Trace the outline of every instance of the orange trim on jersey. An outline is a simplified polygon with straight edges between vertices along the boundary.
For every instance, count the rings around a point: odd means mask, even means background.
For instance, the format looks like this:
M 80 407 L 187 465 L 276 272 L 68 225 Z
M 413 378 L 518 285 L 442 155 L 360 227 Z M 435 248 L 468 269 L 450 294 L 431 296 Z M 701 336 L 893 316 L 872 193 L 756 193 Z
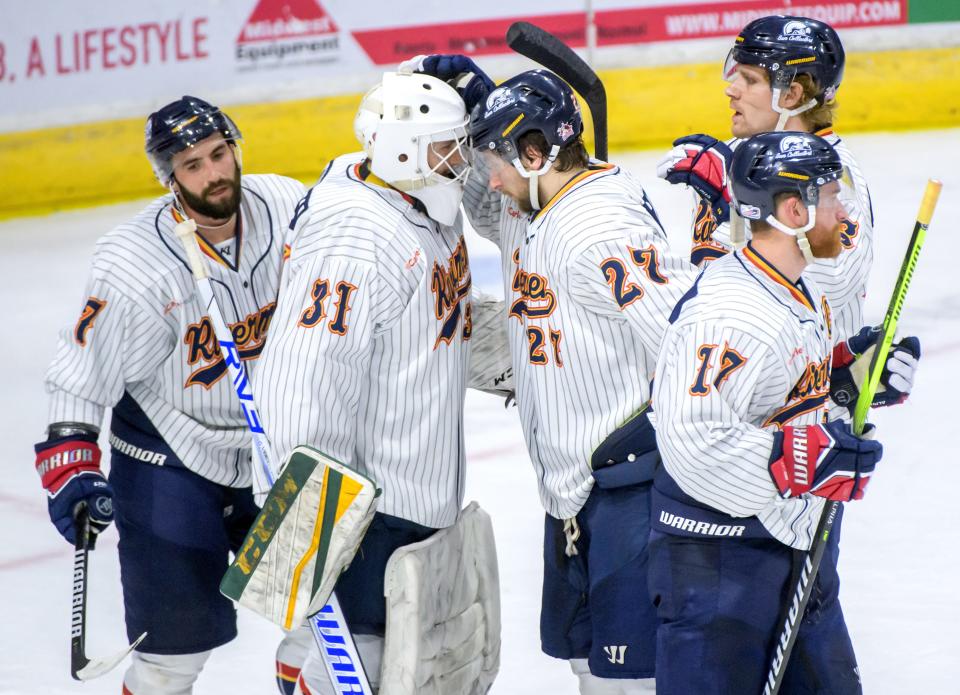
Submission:
M 820 137 L 824 138 L 830 135 L 834 134 L 832 128 L 828 126 L 820 130 L 815 132 L 814 134 Z
M 761 271 L 772 280 L 786 288 L 796 300 L 811 311 L 816 311 L 805 293 L 792 283 L 778 270 L 752 249 L 751 245 L 748 244 L 742 251 L 745 258 L 752 262 Z
M 374 174 L 369 168 L 363 166 L 365 162 L 360 162 L 354 166 L 354 175 L 361 181 L 382 187 L 399 193 L 407 203 L 414 205 L 415 199 L 407 194 L 397 189 Z
M 593 167 L 575 176 L 562 187 L 536 214 L 533 219 L 535 221 L 548 211 L 557 202 L 572 188 L 589 177 L 615 168 L 614 164 L 606 164 Z
M 194 233 L 199 247 L 202 253 L 216 262 L 225 267 L 235 270 L 237 268 L 232 268 L 230 264 L 226 262 L 213 246 L 212 247 L 198 231 Z M 174 219 L 178 224 L 186 219 L 175 207 L 171 207 L 171 212 Z M 238 238 L 237 249 L 237 262 L 239 266 L 240 243 Z

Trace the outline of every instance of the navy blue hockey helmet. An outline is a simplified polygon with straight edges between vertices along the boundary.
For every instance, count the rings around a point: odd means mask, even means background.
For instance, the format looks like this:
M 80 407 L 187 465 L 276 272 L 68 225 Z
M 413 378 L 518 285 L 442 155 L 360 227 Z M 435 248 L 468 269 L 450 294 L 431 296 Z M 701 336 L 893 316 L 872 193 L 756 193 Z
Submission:
M 230 118 L 218 108 L 201 99 L 190 96 L 184 96 L 153 113 L 147 119 L 145 129 L 145 151 L 156 177 L 162 184 L 167 185 L 173 177 L 172 159 L 175 154 L 192 146 L 219 131 L 227 141 L 235 143 L 242 138 L 241 132 Z
M 561 148 L 577 139 L 583 130 L 580 108 L 572 89 L 556 75 L 548 71 L 539 69 L 522 73 L 507 80 L 490 92 L 485 101 L 478 104 L 473 110 L 469 127 L 474 149 L 481 151 L 494 151 L 502 158 L 516 165 L 519 161 L 519 139 L 530 131 L 540 131 L 551 148 L 547 158 L 551 164 Z
M 819 104 L 833 99 L 840 85 L 844 71 L 845 53 L 838 35 L 832 27 L 818 20 L 801 17 L 776 15 L 759 18 L 746 25 L 737 37 L 724 66 L 724 77 L 729 78 L 736 64 L 754 65 L 765 69 L 774 88 L 787 89 L 799 74 L 809 74 L 816 84 L 817 92 L 814 96 Z
M 776 196 L 782 193 L 797 193 L 806 206 L 816 206 L 819 201 L 819 188 L 842 177 L 843 167 L 839 154 L 826 140 L 814 134 L 802 132 L 770 132 L 757 135 L 743 142 L 737 147 L 731 160 L 729 177 L 732 196 L 736 209 L 742 217 L 753 220 L 770 221 L 776 210 Z

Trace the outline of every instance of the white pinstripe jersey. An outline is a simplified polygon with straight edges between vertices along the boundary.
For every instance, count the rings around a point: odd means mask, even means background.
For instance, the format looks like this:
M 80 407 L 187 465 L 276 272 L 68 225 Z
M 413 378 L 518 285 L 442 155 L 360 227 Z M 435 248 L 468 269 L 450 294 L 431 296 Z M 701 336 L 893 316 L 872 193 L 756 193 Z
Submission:
M 360 153 L 335 159 L 306 197 L 296 219 L 292 252 L 285 268 L 277 311 L 254 389 L 268 435 L 278 457 L 285 457 L 294 446 L 307 443 L 371 476 L 383 491 L 378 511 L 434 528 L 452 526 L 460 512 L 464 482 L 462 415 L 471 328 L 470 274 L 460 218 L 453 226 L 439 225 L 412 205 L 412 200 L 364 173 Z
M 828 129 L 816 133 L 833 146 L 839 155 L 844 166 L 844 173 L 841 182 L 840 199 L 849 214 L 841 234 L 842 251 L 836 259 L 819 259 L 804 270 L 804 277 L 815 281 L 826 295 L 832 308 L 836 339 L 840 341 L 858 332 L 864 325 L 863 310 L 868 280 L 874 257 L 873 213 L 869 189 L 859 166 L 840 137 Z M 731 249 L 728 223 L 717 226 L 709 209 L 695 193 L 694 244 L 692 255 L 697 263 L 726 253 Z M 735 139 L 728 142 L 734 149 L 742 141 Z
M 172 194 L 155 200 L 132 220 L 119 226 L 98 241 L 87 286 L 87 299 L 78 323 L 62 330 L 57 353 L 46 375 L 46 388 L 51 395 L 49 422 L 71 421 L 100 425 L 106 408 L 116 405 L 127 391 L 185 466 L 204 477 L 225 486 L 250 486 L 250 434 L 208 319 L 201 312 L 201 303 L 181 245 L 173 232 Z M 240 226 L 233 266 L 202 240 L 216 299 L 250 371 L 264 346 L 267 328 L 274 311 L 287 225 L 305 188 L 296 180 L 273 175 L 242 176 Z
M 667 471 L 684 492 L 703 504 L 735 517 L 755 516 L 775 538 L 798 549 L 808 549 L 824 499 L 809 495 L 784 500 L 779 496 L 768 471 L 774 432 L 784 425 L 819 424 L 823 419 L 829 388 L 830 360 L 834 343 L 827 300 L 814 283 L 805 278 L 801 287 L 793 285 L 749 246 L 711 263 L 675 312 L 675 318 L 667 330 L 657 366 L 653 405 L 658 447 Z
M 662 334 L 673 306 L 693 281 L 695 270 L 685 259 L 671 253 L 665 235 L 641 186 L 619 167 L 604 165 L 573 178 L 530 221 L 504 196 L 481 189 L 479 181 L 469 182 L 464 203 L 475 229 L 501 246 L 510 338 L 518 407 L 529 452 L 538 475 L 541 499 L 547 512 L 557 518 L 574 517 L 586 501 L 593 485 L 590 463 L 593 450 L 649 399 L 649 387 Z

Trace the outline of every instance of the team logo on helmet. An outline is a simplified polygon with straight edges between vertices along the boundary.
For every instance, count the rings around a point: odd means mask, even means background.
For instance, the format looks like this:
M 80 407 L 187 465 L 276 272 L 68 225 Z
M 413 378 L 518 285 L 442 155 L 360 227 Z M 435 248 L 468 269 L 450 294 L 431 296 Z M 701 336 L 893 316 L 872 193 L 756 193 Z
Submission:
M 485 105 L 486 111 L 483 117 L 488 117 L 492 114 L 515 103 L 516 99 L 510 90 L 503 88 L 496 88 L 488 97 Z
M 811 33 L 811 29 L 801 21 L 791 20 L 786 23 L 781 30 L 781 35 L 777 37 L 779 41 L 788 41 L 812 43 Z
M 559 138 L 563 141 L 567 140 L 574 135 L 574 129 L 571 123 L 567 122 L 561 122 L 557 129 L 557 134 Z
M 776 157 L 777 159 L 810 156 L 814 155 L 812 149 L 809 143 L 801 136 L 787 136 L 782 139 L 779 145 L 780 153 Z

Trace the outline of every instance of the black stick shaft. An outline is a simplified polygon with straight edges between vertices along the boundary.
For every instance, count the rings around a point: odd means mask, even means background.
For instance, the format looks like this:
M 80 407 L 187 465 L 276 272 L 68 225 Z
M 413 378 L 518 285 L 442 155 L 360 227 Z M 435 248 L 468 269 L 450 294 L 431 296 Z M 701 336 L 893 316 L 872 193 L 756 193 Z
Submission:
M 608 154 L 607 125 L 607 109 L 605 89 L 601 80 L 589 65 L 568 46 L 555 36 L 543 29 L 527 22 L 514 22 L 509 28 L 506 36 L 508 45 L 516 52 L 527 57 L 554 72 L 583 97 L 589 109 L 593 120 L 595 151 L 595 157 L 606 162 Z
M 78 513 L 75 522 L 75 532 L 76 536 L 72 588 L 71 617 L 71 675 L 76 680 L 81 680 L 77 673 L 90 662 L 85 654 L 85 628 L 88 566 L 89 535 L 89 522 L 87 510 L 83 508 Z

